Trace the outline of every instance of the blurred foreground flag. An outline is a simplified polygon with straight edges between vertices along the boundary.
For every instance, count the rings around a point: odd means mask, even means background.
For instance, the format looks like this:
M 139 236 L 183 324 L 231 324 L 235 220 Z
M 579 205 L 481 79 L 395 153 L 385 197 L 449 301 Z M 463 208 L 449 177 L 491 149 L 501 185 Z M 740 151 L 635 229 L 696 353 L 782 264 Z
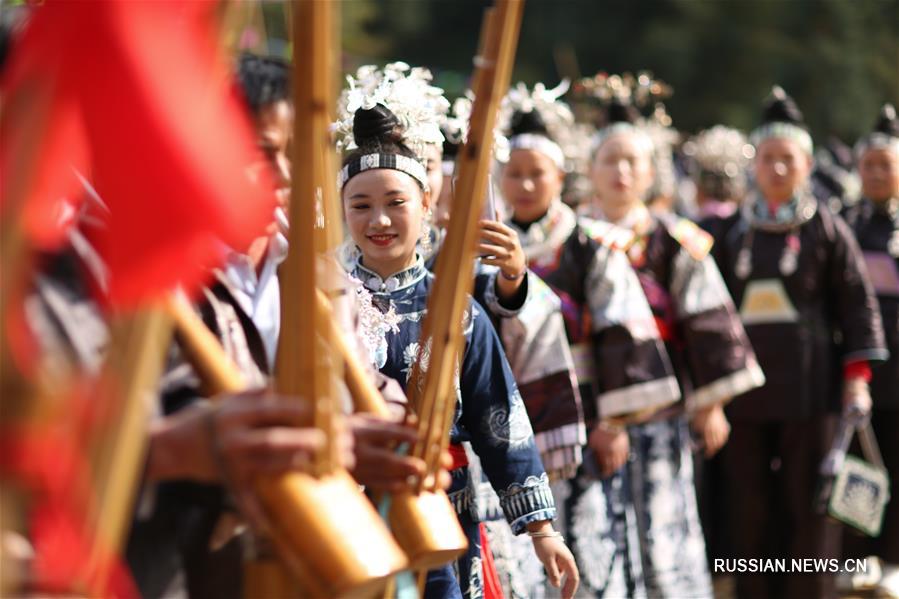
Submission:
M 87 2 L 48 0 L 37 6 L 21 36 L 15 40 L 0 82 L 3 109 L 0 130 L 0 217 L 20 218 L 29 242 L 39 248 L 51 248 L 65 237 L 60 214 L 85 193 L 75 173 L 83 173 L 109 208 L 109 225 L 92 238 L 110 270 L 110 300 L 117 305 L 130 305 L 182 285 L 190 289 L 203 282 L 207 269 L 223 259 L 222 243 L 242 251 L 271 221 L 276 199 L 267 173 L 251 181 L 248 167 L 258 159 L 250 123 L 217 41 L 216 2 L 189 0 L 98 0 Z

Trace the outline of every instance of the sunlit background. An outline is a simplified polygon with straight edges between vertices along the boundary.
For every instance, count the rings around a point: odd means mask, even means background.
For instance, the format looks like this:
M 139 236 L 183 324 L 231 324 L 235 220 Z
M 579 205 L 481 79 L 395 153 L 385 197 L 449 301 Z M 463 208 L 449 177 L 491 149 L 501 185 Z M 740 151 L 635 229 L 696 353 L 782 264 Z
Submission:
M 555 83 L 564 77 L 590 76 L 598 71 L 614 72 L 648 70 L 673 87 L 674 95 L 665 102 L 677 128 L 690 132 L 720 122 L 748 130 L 757 123 L 759 104 L 775 82 L 794 95 L 816 137 L 822 141 L 833 134 L 849 144 L 870 128 L 881 105 L 888 101 L 899 104 L 899 0 L 527 0 L 513 81 Z M 346 0 L 342 1 L 343 69 L 349 73 L 362 64 L 399 60 L 433 69 L 438 84 L 452 97 L 462 94 L 467 84 L 483 11 L 491 2 L 480 0 Z M 265 2 L 245 18 L 253 34 L 242 40 L 256 51 L 287 55 L 284 3 Z

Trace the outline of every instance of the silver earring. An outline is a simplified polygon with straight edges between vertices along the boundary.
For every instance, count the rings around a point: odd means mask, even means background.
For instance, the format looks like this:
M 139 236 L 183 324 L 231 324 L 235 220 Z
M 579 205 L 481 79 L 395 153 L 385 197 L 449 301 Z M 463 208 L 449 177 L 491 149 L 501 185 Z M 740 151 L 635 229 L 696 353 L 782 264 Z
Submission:
M 425 259 L 429 258 L 433 250 L 431 224 L 433 214 L 430 208 L 424 214 L 422 220 L 421 233 L 419 241 L 419 245 L 422 254 Z

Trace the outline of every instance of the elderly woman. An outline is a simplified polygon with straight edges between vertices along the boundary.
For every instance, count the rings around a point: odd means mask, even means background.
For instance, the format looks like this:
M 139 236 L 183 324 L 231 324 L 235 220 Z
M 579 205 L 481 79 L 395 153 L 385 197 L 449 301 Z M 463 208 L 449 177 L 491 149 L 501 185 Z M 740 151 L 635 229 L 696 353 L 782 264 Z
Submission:
M 809 177 L 812 167 L 812 142 L 796 104 L 778 87 L 765 104 L 763 123 L 750 135 L 757 152 L 754 161 L 755 186 L 736 215 L 708 224 L 716 236 L 715 255 L 768 381 L 764 387 L 749 392 L 730 406 L 731 438 L 723 456 L 735 558 L 835 558 L 839 556 L 839 529 L 812 508 L 819 467 L 831 444 L 839 410 L 870 409 L 869 364 L 887 357 L 877 304 L 858 245 L 845 222 L 818 203 L 810 192 Z M 740 597 L 818 597 L 835 595 L 834 575 L 827 573 L 782 575 L 737 573 L 737 590 Z

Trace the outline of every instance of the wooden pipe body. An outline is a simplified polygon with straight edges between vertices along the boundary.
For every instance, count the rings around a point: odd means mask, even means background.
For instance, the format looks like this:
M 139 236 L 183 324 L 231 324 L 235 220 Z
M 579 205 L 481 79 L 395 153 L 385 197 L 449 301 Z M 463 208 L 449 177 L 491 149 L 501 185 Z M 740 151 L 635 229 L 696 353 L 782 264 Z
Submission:
M 255 483 L 254 490 L 264 506 L 267 517 L 275 529 L 273 536 L 283 558 L 305 591 L 315 595 L 336 596 L 366 592 L 383 586 L 387 578 L 406 567 L 408 560 L 386 531 L 382 520 L 345 470 L 337 469 L 333 473 L 319 477 L 297 472 L 275 477 L 260 477 Z M 214 393 L 234 393 L 244 391 L 243 378 L 216 338 L 187 303 L 174 298 L 166 305 L 175 323 L 183 352 L 207 385 Z

